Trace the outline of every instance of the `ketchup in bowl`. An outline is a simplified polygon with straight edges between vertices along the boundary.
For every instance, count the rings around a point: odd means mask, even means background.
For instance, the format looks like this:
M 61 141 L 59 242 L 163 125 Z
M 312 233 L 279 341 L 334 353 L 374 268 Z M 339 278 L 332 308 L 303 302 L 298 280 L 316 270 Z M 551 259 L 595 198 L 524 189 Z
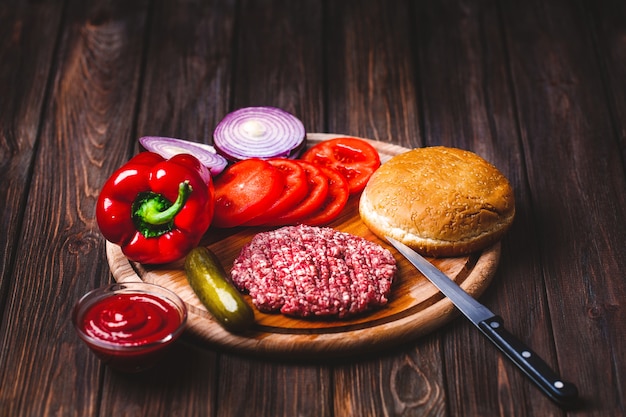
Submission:
M 151 284 L 140 282 L 130 282 L 109 285 L 89 292 L 79 300 L 74 309 L 72 319 L 79 336 L 99 358 L 113 368 L 126 372 L 138 372 L 151 367 L 158 361 L 165 350 L 182 332 L 186 322 L 187 312 L 184 304 L 177 295 L 167 289 Z

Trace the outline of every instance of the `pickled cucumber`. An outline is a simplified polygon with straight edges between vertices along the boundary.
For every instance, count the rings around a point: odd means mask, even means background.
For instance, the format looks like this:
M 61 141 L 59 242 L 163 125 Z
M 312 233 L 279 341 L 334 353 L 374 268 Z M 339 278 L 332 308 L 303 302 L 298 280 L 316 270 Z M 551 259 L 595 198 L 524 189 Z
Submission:
M 203 304 L 216 320 L 226 329 L 232 332 L 241 332 L 251 327 L 254 322 L 254 312 L 228 278 L 219 260 L 207 247 L 196 247 L 187 255 L 184 266 L 188 281 L 195 293 Z

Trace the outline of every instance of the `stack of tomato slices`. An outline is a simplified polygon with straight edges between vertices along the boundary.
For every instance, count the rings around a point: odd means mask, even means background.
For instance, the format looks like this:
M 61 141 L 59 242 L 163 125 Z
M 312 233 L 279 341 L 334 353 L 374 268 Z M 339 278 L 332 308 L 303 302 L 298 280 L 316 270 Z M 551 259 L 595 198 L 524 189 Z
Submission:
M 215 180 L 215 208 L 213 222 L 214 227 L 226 228 L 240 226 L 279 226 L 295 224 L 305 224 L 316 226 L 329 223 L 339 215 L 347 203 L 350 196 L 361 192 L 372 174 L 380 165 L 380 158 L 375 148 L 364 140 L 350 137 L 343 137 L 320 142 L 308 149 L 300 159 L 275 158 L 269 159 L 246 159 L 235 163 L 224 170 Z

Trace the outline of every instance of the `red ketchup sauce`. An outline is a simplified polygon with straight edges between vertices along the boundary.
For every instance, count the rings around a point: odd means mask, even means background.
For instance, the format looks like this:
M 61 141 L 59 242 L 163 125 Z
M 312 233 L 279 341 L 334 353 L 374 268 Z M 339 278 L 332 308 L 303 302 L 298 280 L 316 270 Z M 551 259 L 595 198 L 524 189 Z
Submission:
M 180 324 L 182 319 L 178 310 L 173 304 L 157 296 L 146 294 L 119 293 L 96 302 L 85 314 L 82 323 L 84 332 L 94 338 L 113 344 L 121 346 L 138 346 L 160 341 L 173 332 Z
M 164 351 L 182 333 L 187 314 L 181 300 L 180 306 L 168 299 L 152 293 L 127 291 L 115 292 L 109 291 L 110 295 L 87 295 L 75 310 L 74 321 L 81 337 L 96 355 L 109 366 L 125 372 L 138 372 L 151 367 L 161 358 Z M 125 288 L 132 284 L 124 284 Z

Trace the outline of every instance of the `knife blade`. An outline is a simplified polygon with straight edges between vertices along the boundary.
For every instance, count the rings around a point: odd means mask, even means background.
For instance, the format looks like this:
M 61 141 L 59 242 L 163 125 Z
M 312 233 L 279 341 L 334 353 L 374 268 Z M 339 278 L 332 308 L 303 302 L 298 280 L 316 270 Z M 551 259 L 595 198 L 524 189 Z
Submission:
M 557 404 L 563 407 L 575 407 L 578 402 L 578 391 L 575 385 L 560 378 L 545 361 L 521 341 L 505 329 L 502 318 L 494 313 L 467 293 L 454 281 L 415 251 L 397 240 L 390 237 L 385 238 L 447 297 L 451 300 L 457 309 L 464 315 L 503 353 L 523 372 L 529 377 L 542 392 Z

